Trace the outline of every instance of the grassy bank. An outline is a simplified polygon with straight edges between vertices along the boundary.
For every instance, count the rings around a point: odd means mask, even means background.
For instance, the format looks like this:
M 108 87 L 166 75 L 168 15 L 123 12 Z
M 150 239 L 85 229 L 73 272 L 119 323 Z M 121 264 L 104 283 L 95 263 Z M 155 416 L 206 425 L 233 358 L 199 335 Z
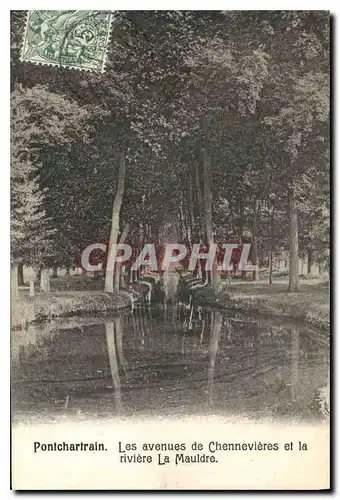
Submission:
M 256 282 L 237 282 L 233 283 L 220 294 L 216 296 L 213 291 L 204 289 L 197 291 L 196 295 L 197 299 L 204 301 L 204 303 L 224 308 L 230 308 L 239 309 L 245 311 L 256 311 L 262 314 L 266 314 L 289 317 L 307 323 L 316 327 L 329 330 L 330 326 L 329 307 L 330 309 L 329 282 L 314 280 L 301 280 L 299 292 L 287 292 L 288 283 L 284 280 L 275 282 L 271 285 L 264 281 Z
M 66 279 L 57 279 L 51 281 L 51 293 L 39 293 L 30 298 L 27 293 L 21 293 L 19 298 L 13 298 L 11 301 L 11 324 L 12 328 L 23 328 L 31 323 L 46 320 L 50 320 L 57 317 L 79 315 L 87 315 L 97 313 L 103 315 L 111 313 L 131 305 L 132 299 L 135 300 L 139 298 L 145 290 L 143 284 L 135 283 L 131 289 L 110 293 L 106 293 L 100 290 L 102 283 L 89 278 L 77 279 L 72 278 Z

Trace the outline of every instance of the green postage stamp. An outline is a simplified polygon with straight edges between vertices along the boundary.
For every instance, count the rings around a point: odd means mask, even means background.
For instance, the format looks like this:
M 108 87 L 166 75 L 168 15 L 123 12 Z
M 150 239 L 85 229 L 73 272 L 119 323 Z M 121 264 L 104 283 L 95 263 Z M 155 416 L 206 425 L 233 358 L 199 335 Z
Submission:
M 77 10 L 55 11 L 33 10 L 28 12 L 27 22 L 24 36 L 21 60 L 37 64 L 59 66 L 83 70 L 104 71 L 107 45 L 110 35 L 112 13 L 105 11 L 91 11 Z

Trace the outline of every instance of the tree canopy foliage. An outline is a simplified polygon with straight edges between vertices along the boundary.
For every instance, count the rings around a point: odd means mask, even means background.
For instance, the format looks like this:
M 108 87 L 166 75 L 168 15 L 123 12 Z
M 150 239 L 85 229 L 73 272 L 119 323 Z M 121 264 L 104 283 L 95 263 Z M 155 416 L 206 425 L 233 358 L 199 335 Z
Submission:
M 178 239 L 191 245 L 193 240 L 207 243 L 251 237 L 254 261 L 265 261 L 272 252 L 290 251 L 292 260 L 305 253 L 313 260 L 322 260 L 329 246 L 329 13 L 321 11 L 115 11 L 105 73 L 87 72 L 21 62 L 19 56 L 25 21 L 25 11 L 13 11 L 11 36 L 12 58 L 12 185 L 12 258 L 16 262 L 69 266 L 86 246 L 97 241 L 109 241 L 114 216 L 121 232 L 125 223 L 130 224 L 129 241 L 135 244 L 145 241 L 161 242 L 168 224 L 175 225 Z M 122 156 L 124 160 L 124 192 L 118 215 L 112 213 L 112 204 L 122 177 Z M 291 289 L 297 288 L 297 280 L 291 275 Z

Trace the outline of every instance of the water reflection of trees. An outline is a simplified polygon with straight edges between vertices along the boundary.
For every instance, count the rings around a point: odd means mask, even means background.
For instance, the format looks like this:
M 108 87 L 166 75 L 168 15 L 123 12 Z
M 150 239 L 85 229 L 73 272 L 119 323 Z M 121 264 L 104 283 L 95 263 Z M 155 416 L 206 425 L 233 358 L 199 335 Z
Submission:
M 116 339 L 119 339 L 117 343 L 120 347 L 120 360 L 124 359 L 122 349 L 122 345 L 121 341 L 122 335 L 121 324 L 117 317 L 115 320 L 107 321 L 105 323 L 106 338 L 107 344 L 112 381 L 114 392 L 114 396 L 117 412 L 121 411 L 121 387 L 118 364 L 117 359 L 116 349 Z
M 182 397 L 179 391 L 191 391 L 197 401 L 214 409 L 231 407 L 236 408 L 267 407 L 273 411 L 281 409 L 285 411 L 304 411 L 314 393 L 327 385 L 327 349 L 310 338 L 302 327 L 281 326 L 261 318 L 246 317 L 240 314 L 203 308 L 193 302 L 183 303 L 168 304 L 167 319 L 164 323 L 164 310 L 141 303 L 130 312 L 125 312 L 111 319 L 96 318 L 64 320 L 58 323 L 59 328 L 49 326 L 43 335 L 40 327 L 29 328 L 12 346 L 12 359 L 14 364 L 24 364 L 19 375 L 32 380 L 35 385 L 34 374 L 38 372 L 47 380 L 49 393 L 61 400 L 70 392 L 70 405 L 79 404 L 75 397 L 78 393 L 80 400 L 87 393 L 97 398 L 97 393 L 107 388 L 103 366 L 109 367 L 112 381 L 113 394 L 108 395 L 118 413 L 123 411 L 122 394 L 131 402 L 134 388 L 162 387 L 165 391 L 173 385 L 179 390 L 166 397 Z M 37 353 L 33 363 L 29 356 L 32 351 Z M 66 329 L 70 324 L 75 330 Z M 59 378 L 58 387 L 54 381 Z
M 197 308 L 184 306 L 180 312 L 183 344 L 182 352 L 188 357 L 198 351 L 207 353 L 208 361 L 207 380 L 208 384 L 209 406 L 212 407 L 215 401 L 220 404 L 221 396 L 225 395 L 226 399 L 231 398 L 233 394 L 238 398 L 256 394 L 256 400 L 264 405 L 273 403 L 272 411 L 275 412 L 276 404 L 284 411 L 301 412 L 312 399 L 317 377 L 324 381 L 327 368 L 327 359 L 325 359 L 325 348 L 308 337 L 308 328 L 301 326 L 275 326 L 265 319 L 257 318 L 232 317 L 228 313 L 210 310 L 201 311 Z M 301 358 L 304 362 L 303 378 L 301 376 Z M 219 388 L 214 396 L 214 386 L 218 382 Z M 301 345 L 301 331 L 303 331 L 303 342 Z M 222 363 L 216 363 L 219 355 Z
M 218 350 L 218 346 L 220 338 L 222 323 L 222 313 L 215 311 L 211 315 L 211 326 L 210 337 L 209 356 L 208 379 L 208 385 L 209 403 L 210 407 L 212 403 L 214 375 L 216 363 L 216 359 Z
M 51 345 L 56 333 L 55 329 L 50 326 L 43 327 L 39 327 L 35 325 L 30 325 L 25 329 L 18 330 L 11 333 L 11 361 L 13 366 L 19 366 L 21 361 L 33 354 L 39 354 L 40 357 L 46 360 L 50 352 Z

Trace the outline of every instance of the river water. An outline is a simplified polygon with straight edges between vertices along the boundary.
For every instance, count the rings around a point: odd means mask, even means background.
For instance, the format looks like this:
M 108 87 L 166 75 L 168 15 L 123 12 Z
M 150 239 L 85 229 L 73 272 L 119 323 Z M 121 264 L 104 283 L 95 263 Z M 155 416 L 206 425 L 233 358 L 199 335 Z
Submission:
M 11 374 L 13 422 L 76 420 L 117 416 L 144 416 L 217 415 L 275 420 L 314 421 L 327 419 L 329 410 L 329 345 L 322 333 L 290 320 L 216 310 L 180 302 L 165 307 L 156 303 L 150 305 L 144 301 L 130 311 L 124 311 L 114 316 L 60 319 L 53 323 L 30 326 L 27 330 L 12 332 L 12 359 Z

